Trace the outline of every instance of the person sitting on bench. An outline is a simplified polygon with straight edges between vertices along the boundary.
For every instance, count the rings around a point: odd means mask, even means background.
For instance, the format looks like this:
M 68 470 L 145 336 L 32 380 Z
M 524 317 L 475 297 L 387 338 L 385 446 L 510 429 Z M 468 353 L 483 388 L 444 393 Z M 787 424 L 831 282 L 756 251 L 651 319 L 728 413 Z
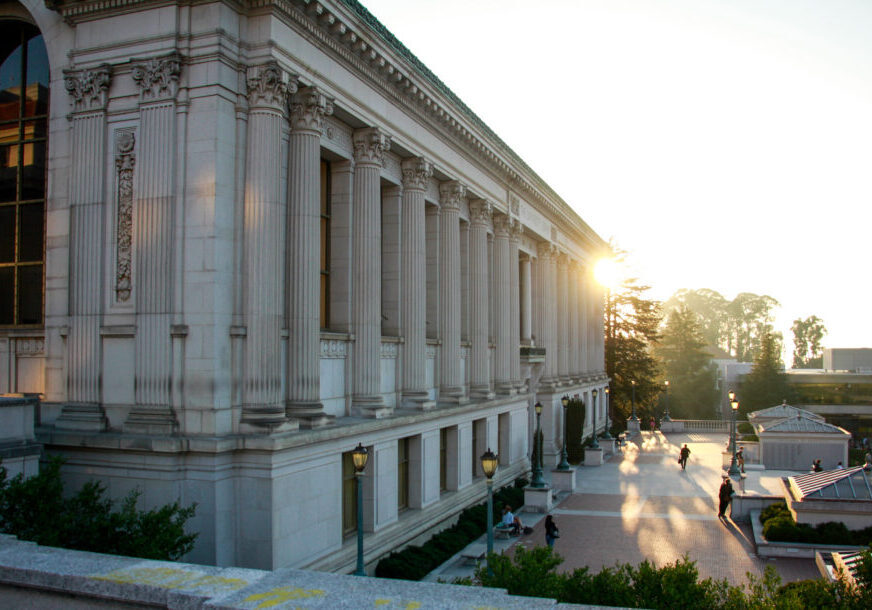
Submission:
M 523 525 L 519 517 L 513 514 L 509 506 L 507 504 L 503 509 L 502 519 L 500 525 L 501 528 L 506 528 L 510 527 L 512 535 L 519 535 L 522 530 L 523 532 Z

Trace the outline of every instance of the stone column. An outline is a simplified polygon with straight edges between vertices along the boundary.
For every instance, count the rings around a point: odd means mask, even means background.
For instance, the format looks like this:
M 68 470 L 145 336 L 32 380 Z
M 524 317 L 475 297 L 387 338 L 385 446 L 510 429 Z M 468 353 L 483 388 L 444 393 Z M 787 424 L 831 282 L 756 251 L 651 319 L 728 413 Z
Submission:
M 579 283 L 578 262 L 574 259 L 569 262 L 568 271 L 569 299 L 568 338 L 569 342 L 568 353 L 568 365 L 569 377 L 577 382 L 580 372 L 579 357 L 579 348 L 580 342 L 579 335 L 580 331 L 579 324 Z
M 403 186 L 401 283 L 402 333 L 404 340 L 402 369 L 403 375 L 403 400 L 406 405 L 427 410 L 435 405 L 435 401 L 429 400 L 426 384 L 426 266 L 425 205 L 424 196 L 428 182 L 432 175 L 433 167 L 429 161 L 421 157 L 407 159 L 402 162 Z
M 593 306 L 593 314 L 596 320 L 594 343 L 596 355 L 593 369 L 598 372 L 605 372 L 605 366 L 604 338 L 605 326 L 603 309 L 604 295 L 604 287 L 598 283 L 596 284 L 595 299 Z
M 132 76 L 140 91 L 138 152 L 136 159 L 137 186 L 132 213 L 134 261 L 131 288 L 136 309 L 135 362 L 135 404 L 123 425 L 124 432 L 168 435 L 178 430 L 177 416 L 171 406 L 170 383 L 173 373 L 173 358 L 170 335 L 174 303 L 174 216 L 177 210 L 175 195 L 175 170 L 177 161 L 176 100 L 182 60 L 176 53 L 133 65 Z
M 539 245 L 538 253 L 542 269 L 542 284 L 543 288 L 542 301 L 542 330 L 543 336 L 540 345 L 546 348 L 546 355 L 541 382 L 543 389 L 554 389 L 558 384 L 558 364 L 557 321 L 556 317 L 557 307 L 557 279 L 556 262 L 557 250 L 549 241 Z
M 440 223 L 440 332 L 441 339 L 440 358 L 441 377 L 440 392 L 440 402 L 462 403 L 467 401 L 462 383 L 460 348 L 460 319 L 461 297 L 460 293 L 459 220 L 460 202 L 466 195 L 466 187 L 455 180 L 440 184 L 440 202 L 441 206 Z
M 525 383 L 521 378 L 520 359 L 520 345 L 521 341 L 520 322 L 520 292 L 519 269 L 519 247 L 520 237 L 523 232 L 523 227 L 517 219 L 513 219 L 509 233 L 509 254 L 508 258 L 509 278 L 509 356 L 511 378 L 513 385 L 519 392 L 523 391 Z
M 514 395 L 516 390 L 512 381 L 511 338 L 511 307 L 510 234 L 512 227 L 512 218 L 501 214 L 494 217 L 494 280 L 493 285 L 495 289 L 494 300 L 495 328 L 494 342 L 496 347 L 494 355 L 495 381 L 495 390 L 501 395 Z
M 523 255 L 520 260 L 519 277 L 520 303 L 520 343 L 523 345 L 532 345 L 532 296 L 531 259 L 529 255 Z
M 562 385 L 568 382 L 569 371 L 568 367 L 569 343 L 569 292 L 568 257 L 562 253 L 557 260 L 557 323 L 558 375 Z
M 289 282 L 285 288 L 288 332 L 287 363 L 287 392 L 286 413 L 290 417 L 298 420 L 300 426 L 310 428 L 328 424 L 334 418 L 324 413 L 320 398 L 320 141 L 324 123 L 324 117 L 332 113 L 332 101 L 315 87 L 305 87 L 291 95 L 289 107 L 290 125 L 289 150 L 286 276 Z
M 242 377 L 242 400 L 241 431 L 246 432 L 277 432 L 298 428 L 298 422 L 288 421 L 282 388 L 283 360 L 277 357 L 283 350 L 282 334 L 284 311 L 283 282 L 276 280 L 284 276 L 286 201 L 282 183 L 285 139 L 287 134 L 288 95 L 296 92 L 296 85 L 274 61 L 261 66 L 250 67 L 247 72 L 247 90 L 249 101 L 243 222 L 244 319 L 246 332 Z M 305 181 L 294 176 L 292 182 L 298 197 Z M 294 154 L 298 156 L 309 142 L 309 136 L 303 136 L 304 147 L 294 146 Z M 298 210 L 302 202 L 295 198 L 292 203 Z M 294 143 L 299 143 L 302 137 L 297 133 Z
M 96 431 L 106 430 L 107 422 L 102 406 L 101 369 L 102 345 L 100 331 L 104 285 L 102 273 L 105 207 L 105 171 L 106 109 L 112 70 L 108 63 L 92 70 L 64 71 L 65 86 L 71 97 L 73 111 L 69 116 L 71 123 L 71 162 L 69 187 L 70 219 L 69 335 L 67 341 L 67 373 L 66 402 L 55 424 L 57 428 Z M 127 214 L 132 203 L 133 133 L 124 131 L 123 141 L 116 141 L 116 160 L 119 172 L 124 168 L 129 169 L 129 180 L 119 180 L 117 185 L 125 187 L 125 195 L 118 198 L 116 205 L 124 207 Z M 118 293 L 113 291 L 113 302 L 129 300 L 129 290 L 121 300 Z
M 355 131 L 353 136 L 355 167 L 353 194 L 353 233 L 352 238 L 354 254 L 353 264 L 352 328 L 355 336 L 352 365 L 352 410 L 363 417 L 378 418 L 391 414 L 391 409 L 385 405 L 380 392 L 381 317 L 381 209 L 380 172 L 384 162 L 383 155 L 390 147 L 390 139 L 381 129 L 373 127 Z
M 586 266 L 581 265 L 578 271 L 579 297 L 578 298 L 579 304 L 578 308 L 579 314 L 579 368 L 583 378 L 586 378 L 589 370 L 589 343 L 588 322 L 589 318 L 588 305 L 588 290 L 589 288 L 587 280 Z
M 471 344 L 470 359 L 470 393 L 473 398 L 487 400 L 494 396 L 490 389 L 490 369 L 488 360 L 489 288 L 487 241 L 487 234 L 492 218 L 492 204 L 485 200 L 477 199 L 469 203 L 470 220 L 469 253 L 470 295 L 470 340 Z

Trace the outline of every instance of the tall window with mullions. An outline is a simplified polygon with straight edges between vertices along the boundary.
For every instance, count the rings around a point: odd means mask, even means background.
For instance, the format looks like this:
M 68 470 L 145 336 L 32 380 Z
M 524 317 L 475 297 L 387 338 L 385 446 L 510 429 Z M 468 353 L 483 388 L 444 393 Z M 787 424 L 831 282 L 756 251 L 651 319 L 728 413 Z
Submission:
M 43 323 L 46 163 L 49 81 L 48 57 L 42 37 L 34 26 L 17 20 L 1 20 L 0 25 L 0 326 L 37 326 Z

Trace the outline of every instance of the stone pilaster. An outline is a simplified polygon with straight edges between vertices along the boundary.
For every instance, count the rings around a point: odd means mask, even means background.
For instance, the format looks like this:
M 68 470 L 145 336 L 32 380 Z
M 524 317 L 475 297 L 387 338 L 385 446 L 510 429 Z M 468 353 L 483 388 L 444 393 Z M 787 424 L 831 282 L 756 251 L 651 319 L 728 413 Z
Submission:
M 488 320 L 489 316 L 487 234 L 492 218 L 492 205 L 488 200 L 476 199 L 469 203 L 470 222 L 469 251 L 470 298 L 470 393 L 472 398 L 486 400 L 494 397 L 490 387 L 490 370 L 488 358 Z
M 177 154 L 176 99 L 181 71 L 181 58 L 176 54 L 135 62 L 131 73 L 140 93 L 138 144 L 136 163 L 137 175 L 132 217 L 133 269 L 133 296 L 136 312 L 135 359 L 135 403 L 123 426 L 125 432 L 166 435 L 178 430 L 177 416 L 171 405 L 171 382 L 174 368 L 171 332 L 175 300 L 174 253 L 175 215 L 177 211 L 175 194 Z
M 579 303 L 578 307 L 579 317 L 579 370 L 583 377 L 586 377 L 588 373 L 589 353 L 590 342 L 588 324 L 589 320 L 588 301 L 588 293 L 589 287 L 587 279 L 587 267 L 582 265 L 579 269 L 578 273 L 579 295 L 578 299 Z
M 539 345 L 546 348 L 546 355 L 543 374 L 540 383 L 543 389 L 552 389 L 558 385 L 558 378 L 557 320 L 556 315 L 557 307 L 557 276 L 556 263 L 557 249 L 549 242 L 539 244 L 538 255 L 542 272 L 542 312 L 541 331 L 543 336 Z
M 466 196 L 466 187 L 455 180 L 440 184 L 440 332 L 441 339 L 440 358 L 441 381 L 440 386 L 440 401 L 458 403 L 466 401 L 462 378 L 460 351 L 461 320 L 460 267 L 460 239 L 459 216 L 461 200 Z
M 365 417 L 380 418 L 389 415 L 392 410 L 384 404 L 380 390 L 381 316 L 381 214 L 380 172 L 384 162 L 383 156 L 390 146 L 390 139 L 381 129 L 373 127 L 355 131 L 353 136 L 355 169 L 353 189 L 353 288 L 352 327 L 355 338 L 353 346 L 352 375 L 352 407 L 355 413 Z
M 106 430 L 107 421 L 101 402 L 101 360 L 102 346 L 100 331 L 104 285 L 102 271 L 103 224 L 106 215 L 104 145 L 106 138 L 106 110 L 112 71 L 108 63 L 94 69 L 64 72 L 66 89 L 70 94 L 74 112 L 69 116 L 71 123 L 70 226 L 69 333 L 67 340 L 67 373 L 66 402 L 56 423 L 57 428 L 96 431 Z
M 296 83 L 273 62 L 260 66 L 249 67 L 246 77 L 249 110 L 247 134 L 243 224 L 244 317 L 246 333 L 242 373 L 242 400 L 241 431 L 246 432 L 276 432 L 298 428 L 297 420 L 288 421 L 282 388 L 283 360 L 276 356 L 282 352 L 282 332 L 284 313 L 283 282 L 275 280 L 284 276 L 284 254 L 286 215 L 285 191 L 282 184 L 285 139 L 287 135 L 287 96 L 296 92 Z
M 519 392 L 523 391 L 525 383 L 521 377 L 520 358 L 520 290 L 519 267 L 519 252 L 520 238 L 523 232 L 523 227 L 517 219 L 513 219 L 509 232 L 509 255 L 508 259 L 510 296 L 509 301 L 509 354 L 511 379 L 514 386 Z
M 425 207 L 424 194 L 433 170 L 432 163 L 423 158 L 409 158 L 402 162 L 403 184 L 401 287 L 402 331 L 404 339 L 402 368 L 403 376 L 403 400 L 406 406 L 425 409 L 435 406 L 435 401 L 429 400 L 426 384 L 426 264 Z
M 532 345 L 532 263 L 529 255 L 525 255 L 520 258 L 519 271 L 520 311 L 520 343 L 523 345 Z
M 495 379 L 495 390 L 502 395 L 513 395 L 517 392 L 512 380 L 511 339 L 511 298 L 510 237 L 513 221 L 510 217 L 503 215 L 495 215 L 494 220 L 494 286 L 495 332 L 494 341 L 496 348 L 494 355 Z
M 557 260 L 557 302 L 556 306 L 557 324 L 557 373 L 561 383 L 567 383 L 569 379 L 568 357 L 569 353 L 569 292 L 568 257 L 562 253 Z

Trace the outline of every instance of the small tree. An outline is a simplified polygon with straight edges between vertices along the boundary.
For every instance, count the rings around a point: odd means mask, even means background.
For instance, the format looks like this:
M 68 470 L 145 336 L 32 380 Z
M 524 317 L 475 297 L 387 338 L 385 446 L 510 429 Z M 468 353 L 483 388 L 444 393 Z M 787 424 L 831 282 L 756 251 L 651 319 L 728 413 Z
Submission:
M 754 361 L 753 367 L 742 383 L 740 398 L 740 412 L 746 414 L 757 409 L 770 407 L 779 404 L 784 400 L 790 401 L 792 397 L 792 390 L 788 382 L 781 358 L 781 345 L 780 336 L 768 331 L 761 339 L 761 349 Z

